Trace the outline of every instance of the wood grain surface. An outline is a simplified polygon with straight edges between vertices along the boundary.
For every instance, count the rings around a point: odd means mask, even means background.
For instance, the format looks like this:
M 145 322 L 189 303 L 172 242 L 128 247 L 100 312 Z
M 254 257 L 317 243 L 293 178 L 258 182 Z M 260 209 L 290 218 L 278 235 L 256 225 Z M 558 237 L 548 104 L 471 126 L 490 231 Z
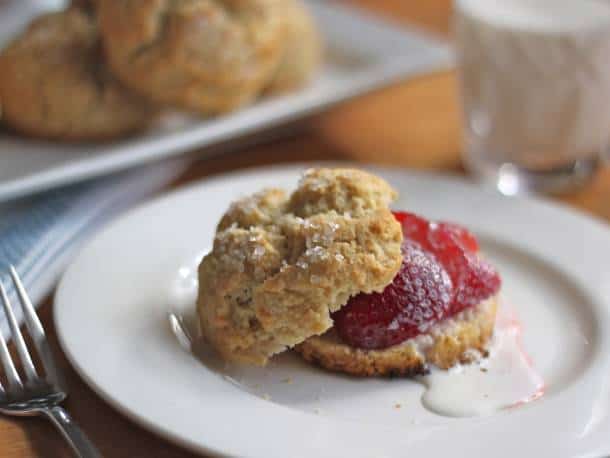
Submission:
M 289 138 L 196 163 L 172 188 L 215 174 L 247 167 L 288 162 L 329 159 L 345 159 L 414 168 L 440 170 L 451 173 L 464 173 L 460 164 L 461 124 L 457 102 L 455 74 L 448 72 L 423 77 L 396 85 L 346 103 L 306 122 L 303 130 Z M 119 414 L 90 390 L 68 364 L 57 343 L 52 318 L 52 299 L 39 310 L 44 324 L 50 335 L 52 346 L 67 376 L 71 394 L 66 406 L 76 421 L 90 436 L 105 456 L 114 458 L 165 457 L 185 458 L 195 456 L 146 431 Z M 0 418 L 0 458 L 34 457 L 49 458 L 72 456 L 60 437 L 47 421 L 35 418 L 15 419 Z M 450 0 L 351 0 L 356 4 L 398 21 L 414 23 L 443 36 L 449 36 Z M 606 220 L 610 220 L 610 169 L 599 173 L 587 187 L 560 200 Z

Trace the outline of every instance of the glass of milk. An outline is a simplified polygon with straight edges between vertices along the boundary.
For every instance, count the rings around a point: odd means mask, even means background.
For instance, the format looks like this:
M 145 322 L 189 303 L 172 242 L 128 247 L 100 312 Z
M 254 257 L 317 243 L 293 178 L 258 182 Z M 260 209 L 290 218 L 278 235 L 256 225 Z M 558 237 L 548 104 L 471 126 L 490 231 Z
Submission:
M 610 2 L 597 0 L 455 0 L 455 30 L 461 98 L 464 113 L 465 133 L 464 162 L 475 175 L 493 183 L 503 194 L 512 195 L 528 191 L 561 192 L 583 183 L 591 177 L 610 144 Z

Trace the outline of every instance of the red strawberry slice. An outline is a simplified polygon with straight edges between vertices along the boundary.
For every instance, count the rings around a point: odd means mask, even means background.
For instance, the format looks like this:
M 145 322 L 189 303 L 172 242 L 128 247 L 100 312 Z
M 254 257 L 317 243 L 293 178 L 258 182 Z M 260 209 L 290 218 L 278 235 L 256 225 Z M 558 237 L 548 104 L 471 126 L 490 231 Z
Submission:
M 335 326 L 340 337 L 351 346 L 368 349 L 386 348 L 418 335 L 436 322 L 477 304 L 499 291 L 501 281 L 497 272 L 486 262 L 477 256 L 479 247 L 476 238 L 464 228 L 452 223 L 431 223 L 423 218 L 408 212 L 394 212 L 395 217 L 401 224 L 405 241 L 403 245 L 403 263 L 392 283 L 386 287 L 382 293 L 360 294 L 354 297 L 340 310 L 333 315 Z
M 431 249 L 429 241 L 430 232 L 440 229 L 441 231 L 451 233 L 455 240 L 461 244 L 464 249 L 474 252 L 479 251 L 479 246 L 475 236 L 466 229 L 458 224 L 445 222 L 438 223 L 431 223 L 423 218 L 411 213 L 399 211 L 392 212 L 395 217 L 401 224 L 404 237 L 414 240 L 421 244 L 423 248 L 429 250 Z
M 468 307 L 473 306 L 490 297 L 500 289 L 501 282 L 498 273 L 486 262 L 478 257 L 476 253 L 465 249 L 464 244 L 473 244 L 467 241 L 472 235 L 466 231 L 466 236 L 461 238 L 457 236 L 453 225 L 440 224 L 438 225 L 431 225 L 432 229 L 428 235 L 427 242 L 432 252 L 447 271 L 452 280 L 454 287 L 454 298 L 449 315 L 452 315 Z
M 455 289 L 454 299 L 449 315 L 456 313 L 470 306 L 475 305 L 493 295 L 499 290 L 501 282 L 498 274 L 488 263 L 480 259 L 476 254 L 479 249 L 478 242 L 473 234 L 466 229 L 456 224 L 444 222 L 438 223 L 431 223 L 415 214 L 404 212 L 394 212 L 395 217 L 402 225 L 404 237 L 412 239 L 419 243 L 423 249 L 432 252 L 446 269 L 451 278 Z
M 401 223 L 403 234 L 405 238 L 414 240 L 421 244 L 424 249 L 428 249 L 426 242 L 430 228 L 430 222 L 412 213 L 398 211 L 394 211 L 393 214 L 396 219 Z
M 354 297 L 341 309 L 333 315 L 336 330 L 343 341 L 354 347 L 369 349 L 386 348 L 422 333 L 431 325 L 445 316 L 449 310 L 452 297 L 452 286 L 450 277 L 445 270 L 430 253 L 425 252 L 413 242 L 406 240 L 403 246 L 403 262 L 399 271 L 393 281 L 382 293 L 360 294 Z
M 462 245 L 464 249 L 475 253 L 479 251 L 479 245 L 477 240 L 473 234 L 463 227 L 455 223 L 441 222 L 433 229 L 444 231 L 451 233 L 453 238 Z

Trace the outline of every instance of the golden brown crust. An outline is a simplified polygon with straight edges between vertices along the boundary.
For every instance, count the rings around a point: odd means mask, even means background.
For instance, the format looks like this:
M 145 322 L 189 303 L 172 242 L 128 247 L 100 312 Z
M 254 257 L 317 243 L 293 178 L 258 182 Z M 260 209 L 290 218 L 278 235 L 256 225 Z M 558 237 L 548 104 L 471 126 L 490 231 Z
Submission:
M 356 217 L 372 210 L 378 210 L 389 211 L 388 206 L 397 196 L 396 192 L 390 187 L 386 181 L 376 176 L 357 169 L 335 169 L 319 168 L 306 171 L 297 188 L 290 198 L 289 205 L 296 216 L 305 217 L 334 210 Z
M 108 61 L 115 73 L 126 85 L 156 101 L 207 114 L 226 112 L 247 104 L 258 95 L 277 67 L 282 53 L 286 27 L 282 12 L 284 0 L 121 0 L 97 0 L 97 10 Z
M 321 334 L 333 325 L 329 314 L 344 305 L 351 296 L 360 292 L 380 291 L 391 281 L 401 265 L 402 230 L 387 206 L 396 193 L 382 180 L 364 172 L 346 169 L 321 169 L 307 172 L 290 199 L 281 190 L 267 190 L 234 203 L 219 223 L 212 252 L 203 259 L 199 269 L 200 283 L 198 309 L 204 335 L 227 360 L 264 365 L 269 357 L 312 336 Z M 325 195 L 330 192 L 336 193 L 333 197 Z
M 98 35 L 94 19 L 82 10 L 72 7 L 65 11 L 44 15 L 33 21 L 23 34 L 15 39 L 0 55 L 0 98 L 3 104 L 3 119 L 10 126 L 29 135 L 65 140 L 100 140 L 111 139 L 145 127 L 149 123 L 154 112 L 149 105 L 132 95 L 111 77 L 101 62 Z
M 276 93 L 283 92 L 297 88 L 307 83 L 317 71 L 322 61 L 322 41 L 313 18 L 303 3 L 297 0 L 286 0 L 286 11 L 287 35 L 285 41 L 285 46 L 279 66 L 267 89 L 268 92 Z
M 294 348 L 305 359 L 326 369 L 361 376 L 412 376 L 426 373 L 428 364 L 433 364 L 443 369 L 447 369 L 458 363 L 472 362 L 474 352 L 485 354 L 487 345 L 493 333 L 497 306 L 497 298 L 492 298 L 470 310 L 465 311 L 435 326 L 430 334 L 418 337 L 402 344 L 381 350 L 364 350 L 351 347 L 340 341 L 333 330 L 322 336 L 311 337 Z

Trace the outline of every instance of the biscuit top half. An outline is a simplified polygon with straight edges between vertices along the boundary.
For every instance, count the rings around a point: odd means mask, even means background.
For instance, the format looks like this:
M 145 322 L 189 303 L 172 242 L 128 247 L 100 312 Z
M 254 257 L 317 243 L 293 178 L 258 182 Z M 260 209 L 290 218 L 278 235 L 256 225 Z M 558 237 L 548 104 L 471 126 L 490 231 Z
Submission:
M 289 197 L 281 189 L 267 189 L 233 203 L 219 223 L 212 251 L 203 260 L 199 268 L 199 286 L 198 311 L 204 336 L 227 360 L 264 365 L 269 357 L 331 328 L 333 324 L 330 314 L 346 304 L 350 297 L 362 292 L 382 291 L 392 280 L 401 265 L 402 230 L 389 208 L 397 193 L 382 179 L 362 171 L 350 169 L 311 169 L 304 174 L 296 190 Z

